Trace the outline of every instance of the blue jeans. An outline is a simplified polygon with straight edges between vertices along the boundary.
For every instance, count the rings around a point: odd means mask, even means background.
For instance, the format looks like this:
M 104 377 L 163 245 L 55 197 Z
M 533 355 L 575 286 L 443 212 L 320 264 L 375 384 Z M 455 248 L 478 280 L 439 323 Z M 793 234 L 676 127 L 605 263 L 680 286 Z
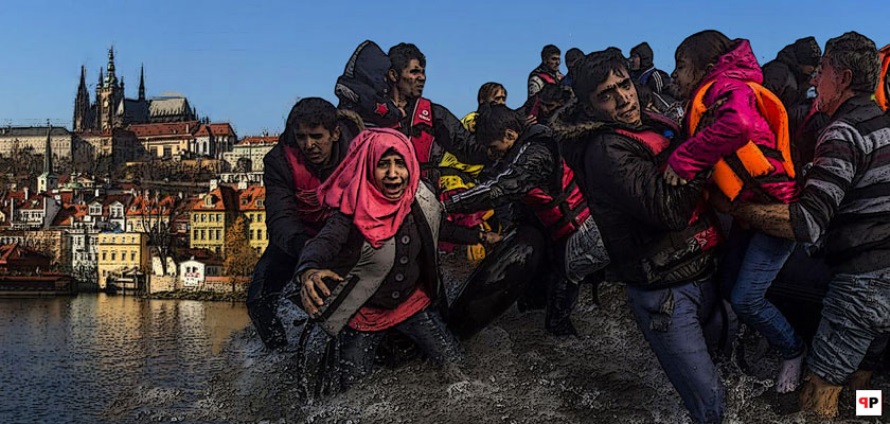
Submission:
M 460 362 L 464 357 L 457 339 L 448 330 L 443 320 L 437 312 L 428 308 L 413 315 L 391 329 L 405 335 L 411 339 L 431 361 L 437 365 L 443 365 L 447 363 Z M 339 336 L 340 354 L 341 389 L 345 390 L 372 371 L 376 349 L 383 339 L 385 331 L 369 332 L 358 331 L 347 326 Z
M 721 314 L 714 311 L 718 300 L 715 285 L 710 277 L 705 279 L 665 289 L 647 290 L 632 286 L 627 287 L 629 303 L 640 329 L 651 347 L 672 384 L 678 392 L 693 420 L 698 423 L 718 423 L 722 421 L 724 409 L 724 389 L 719 379 L 718 373 L 707 347 L 714 344 L 719 333 L 707 329 L 720 327 Z
M 784 359 L 792 359 L 803 353 L 805 344 L 778 308 L 766 299 L 766 293 L 796 246 L 794 241 L 771 236 L 763 233 L 743 230 L 735 228 L 729 237 L 738 239 L 731 241 L 727 258 L 731 268 L 736 260 L 737 273 L 730 273 L 730 282 L 735 275 L 730 294 L 730 301 L 734 310 L 741 320 L 764 336 L 772 346 L 779 350 Z
M 879 271 L 859 274 L 837 274 L 830 283 L 828 292 L 823 302 L 822 319 L 812 343 L 812 352 L 808 359 L 808 365 L 811 371 L 835 385 L 842 385 L 850 375 L 856 371 L 868 352 L 874 341 L 890 333 L 890 268 Z

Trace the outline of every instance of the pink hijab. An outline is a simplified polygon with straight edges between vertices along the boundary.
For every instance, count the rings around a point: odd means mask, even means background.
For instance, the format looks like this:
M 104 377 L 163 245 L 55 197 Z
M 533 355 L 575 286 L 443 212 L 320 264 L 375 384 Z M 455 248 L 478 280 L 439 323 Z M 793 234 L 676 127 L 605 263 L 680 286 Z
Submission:
M 381 247 L 384 241 L 394 236 L 411 209 L 419 183 L 420 167 L 412 144 L 402 133 L 391 129 L 375 128 L 362 131 L 351 143 L 347 155 L 326 181 L 319 187 L 317 191 L 325 206 L 336 209 L 353 218 L 353 222 L 371 245 L 375 248 Z M 375 183 L 374 172 L 379 161 L 388 149 L 393 149 L 404 158 L 409 174 L 407 186 L 403 196 L 398 199 L 389 199 L 380 192 Z

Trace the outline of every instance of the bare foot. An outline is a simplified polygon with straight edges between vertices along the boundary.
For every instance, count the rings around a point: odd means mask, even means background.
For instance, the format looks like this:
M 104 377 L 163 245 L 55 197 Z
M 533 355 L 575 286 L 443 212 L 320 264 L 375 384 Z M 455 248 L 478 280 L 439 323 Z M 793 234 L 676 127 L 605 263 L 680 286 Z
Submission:
M 804 356 L 806 356 L 803 353 L 795 358 L 781 361 L 782 363 L 776 383 L 776 391 L 779 393 L 789 393 L 794 391 L 798 388 L 800 383 Z

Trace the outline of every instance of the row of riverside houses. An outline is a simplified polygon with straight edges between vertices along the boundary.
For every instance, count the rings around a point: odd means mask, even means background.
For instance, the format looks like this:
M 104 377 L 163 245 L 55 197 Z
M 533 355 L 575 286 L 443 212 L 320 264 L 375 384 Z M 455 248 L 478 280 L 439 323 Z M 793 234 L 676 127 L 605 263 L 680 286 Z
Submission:
M 59 187 L 47 191 L 32 193 L 29 187 L 0 189 L 0 246 L 21 246 L 49 257 L 54 270 L 68 273 L 82 281 L 97 282 L 97 289 L 105 289 L 109 282 L 119 286 L 154 278 L 165 283 L 150 286 L 152 291 L 183 288 L 220 290 L 232 287 L 225 269 L 226 251 L 243 242 L 255 261 L 267 247 L 269 237 L 265 225 L 265 189 L 261 180 L 255 185 L 243 180 L 236 184 L 224 184 L 212 179 L 205 192 L 195 194 L 169 193 L 145 189 L 131 183 L 117 183 L 80 175 L 71 178 L 59 178 Z M 208 287 L 215 282 L 219 287 Z

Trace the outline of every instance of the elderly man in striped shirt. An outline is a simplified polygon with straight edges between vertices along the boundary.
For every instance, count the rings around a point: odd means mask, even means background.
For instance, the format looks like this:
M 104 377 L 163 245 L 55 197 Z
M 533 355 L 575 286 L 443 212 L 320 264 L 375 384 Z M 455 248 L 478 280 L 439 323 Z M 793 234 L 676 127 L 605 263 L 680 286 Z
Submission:
M 748 204 L 730 210 L 734 216 L 772 235 L 809 243 L 824 242 L 828 262 L 834 273 L 824 304 L 821 323 L 814 339 L 807 363 L 810 372 L 801 394 L 801 407 L 827 417 L 837 416 L 838 395 L 842 387 L 855 373 L 872 342 L 890 333 L 890 119 L 871 98 L 877 84 L 880 67 L 877 50 L 873 41 L 854 31 L 828 41 L 817 78 L 817 108 L 831 117 L 830 122 L 819 138 L 813 163 L 798 202 L 789 204 L 765 205 Z

